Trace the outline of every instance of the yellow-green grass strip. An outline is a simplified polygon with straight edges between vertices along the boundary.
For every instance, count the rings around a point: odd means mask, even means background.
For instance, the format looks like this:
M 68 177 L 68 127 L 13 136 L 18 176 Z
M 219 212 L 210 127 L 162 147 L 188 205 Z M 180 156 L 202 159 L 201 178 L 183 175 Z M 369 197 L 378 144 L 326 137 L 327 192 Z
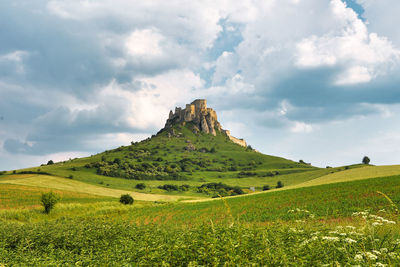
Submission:
M 150 201 L 177 201 L 186 198 L 181 196 L 166 195 L 148 194 L 137 192 L 125 190 L 106 188 L 85 183 L 69 179 L 59 177 L 43 175 L 31 175 L 31 176 L 24 178 L 19 179 L 1 180 L 0 183 L 9 184 L 13 184 L 31 186 L 49 188 L 89 194 L 101 196 L 115 197 L 119 197 L 123 194 L 130 194 L 133 198 L 137 200 Z

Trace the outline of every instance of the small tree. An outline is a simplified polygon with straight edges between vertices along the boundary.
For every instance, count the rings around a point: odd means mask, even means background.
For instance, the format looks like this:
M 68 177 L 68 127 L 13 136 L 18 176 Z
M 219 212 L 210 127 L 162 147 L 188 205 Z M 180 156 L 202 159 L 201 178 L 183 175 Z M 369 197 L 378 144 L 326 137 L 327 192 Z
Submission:
M 280 181 L 278 181 L 277 184 L 276 188 L 282 188 L 284 186 L 282 182 Z
M 123 196 L 122 194 L 119 201 L 123 204 L 127 205 L 128 204 L 133 204 L 134 200 L 129 194 L 124 194 Z
M 59 196 L 52 192 L 48 192 L 50 193 L 42 193 L 41 198 L 41 202 L 44 208 L 44 212 L 47 214 L 49 214 L 52 209 L 53 209 L 55 205 L 59 200 Z
M 369 157 L 365 156 L 364 156 L 362 160 L 362 163 L 365 164 L 369 164 L 370 162 L 370 161 Z
M 270 186 L 268 185 L 264 185 L 263 187 L 263 191 L 270 190 Z
M 145 189 L 146 188 L 146 184 L 142 183 L 137 183 L 139 184 L 136 184 L 135 188 L 141 190 Z
M 53 160 L 49 160 L 47 164 L 47 165 L 51 165 L 54 164 Z

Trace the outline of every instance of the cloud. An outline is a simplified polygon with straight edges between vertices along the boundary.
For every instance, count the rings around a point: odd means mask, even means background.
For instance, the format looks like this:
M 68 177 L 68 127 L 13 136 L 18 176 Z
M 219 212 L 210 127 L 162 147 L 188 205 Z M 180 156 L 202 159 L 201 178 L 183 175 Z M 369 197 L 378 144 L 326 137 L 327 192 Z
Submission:
M 34 119 L 26 136 L 19 139 L 9 137 L 5 139 L 4 148 L 11 153 L 43 155 L 56 152 L 71 151 L 93 151 L 93 140 L 103 140 L 105 136 L 127 134 L 132 137 L 133 133 L 147 136 L 157 132 L 163 125 L 167 117 L 169 109 L 176 103 L 186 103 L 190 101 L 189 92 L 202 87 L 203 83 L 198 76 L 187 70 L 182 70 L 151 77 L 144 77 L 136 81 L 141 85 L 140 89 L 133 91 L 124 89 L 115 80 L 102 89 L 92 100 L 92 105 L 76 107 L 72 102 L 70 106 L 63 105 L 50 110 Z
M 153 134 L 162 127 L 169 110 L 198 98 L 207 98 L 209 105 L 216 109 L 223 125 L 230 127 L 233 133 L 264 149 L 281 155 L 274 142 L 285 142 L 283 155 L 298 157 L 300 150 L 294 153 L 290 145 L 294 146 L 304 139 L 306 144 L 313 144 L 312 138 L 325 145 L 323 137 L 332 137 L 336 124 L 343 132 L 350 121 L 387 118 L 387 126 L 397 110 L 391 107 L 400 102 L 399 91 L 400 34 L 393 25 L 397 24 L 400 5 L 396 1 L 356 0 L 365 9 L 363 14 L 357 13 L 339 0 L 225 1 L 195 1 L 182 5 L 182 1 L 131 1 L 127 0 L 79 1 L 4 1 L 0 3 L 0 33 L 3 37 L 0 46 L 0 115 L 0 142 L 4 149 L 0 151 L 0 158 L 17 156 L 37 162 L 35 155 L 68 155 L 64 153 L 92 153 Z M 356 128 L 352 135 L 340 137 L 349 138 L 357 134 Z
M 136 30 L 130 34 L 125 44 L 129 54 L 133 56 L 158 56 L 162 54 L 162 48 L 160 47 L 160 43 L 164 38 L 157 30 L 153 29 L 145 29 L 141 30 Z

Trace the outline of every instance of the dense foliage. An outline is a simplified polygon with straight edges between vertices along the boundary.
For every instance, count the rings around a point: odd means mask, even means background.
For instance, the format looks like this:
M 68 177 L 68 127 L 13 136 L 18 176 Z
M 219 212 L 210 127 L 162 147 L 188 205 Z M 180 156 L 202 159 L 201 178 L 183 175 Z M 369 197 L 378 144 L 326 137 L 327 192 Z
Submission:
M 119 201 L 123 204 L 127 205 L 130 204 L 130 205 L 133 204 L 134 200 L 133 197 L 128 194 L 124 194 L 123 196 L 122 194 Z

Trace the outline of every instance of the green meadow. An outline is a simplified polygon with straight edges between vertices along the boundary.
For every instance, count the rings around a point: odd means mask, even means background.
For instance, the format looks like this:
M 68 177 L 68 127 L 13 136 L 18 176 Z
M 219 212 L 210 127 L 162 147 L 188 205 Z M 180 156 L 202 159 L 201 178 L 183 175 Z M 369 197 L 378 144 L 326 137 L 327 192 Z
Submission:
M 31 168 L 0 173 L 0 265 L 15 266 L 202 266 L 400 266 L 400 165 L 388 166 L 375 166 L 360 164 L 331 168 L 316 168 L 302 161 L 298 162 L 266 155 L 234 144 L 221 135 L 192 134 L 186 127 L 176 128 L 177 136 L 171 138 L 162 132 L 150 139 L 84 158 L 45 164 Z M 49 214 L 44 213 L 41 203 L 42 193 L 55 193 L 60 198 Z M 124 205 L 119 202 L 120 196 L 129 193 L 134 199 L 133 205 Z M 196 150 L 187 150 L 188 143 Z

